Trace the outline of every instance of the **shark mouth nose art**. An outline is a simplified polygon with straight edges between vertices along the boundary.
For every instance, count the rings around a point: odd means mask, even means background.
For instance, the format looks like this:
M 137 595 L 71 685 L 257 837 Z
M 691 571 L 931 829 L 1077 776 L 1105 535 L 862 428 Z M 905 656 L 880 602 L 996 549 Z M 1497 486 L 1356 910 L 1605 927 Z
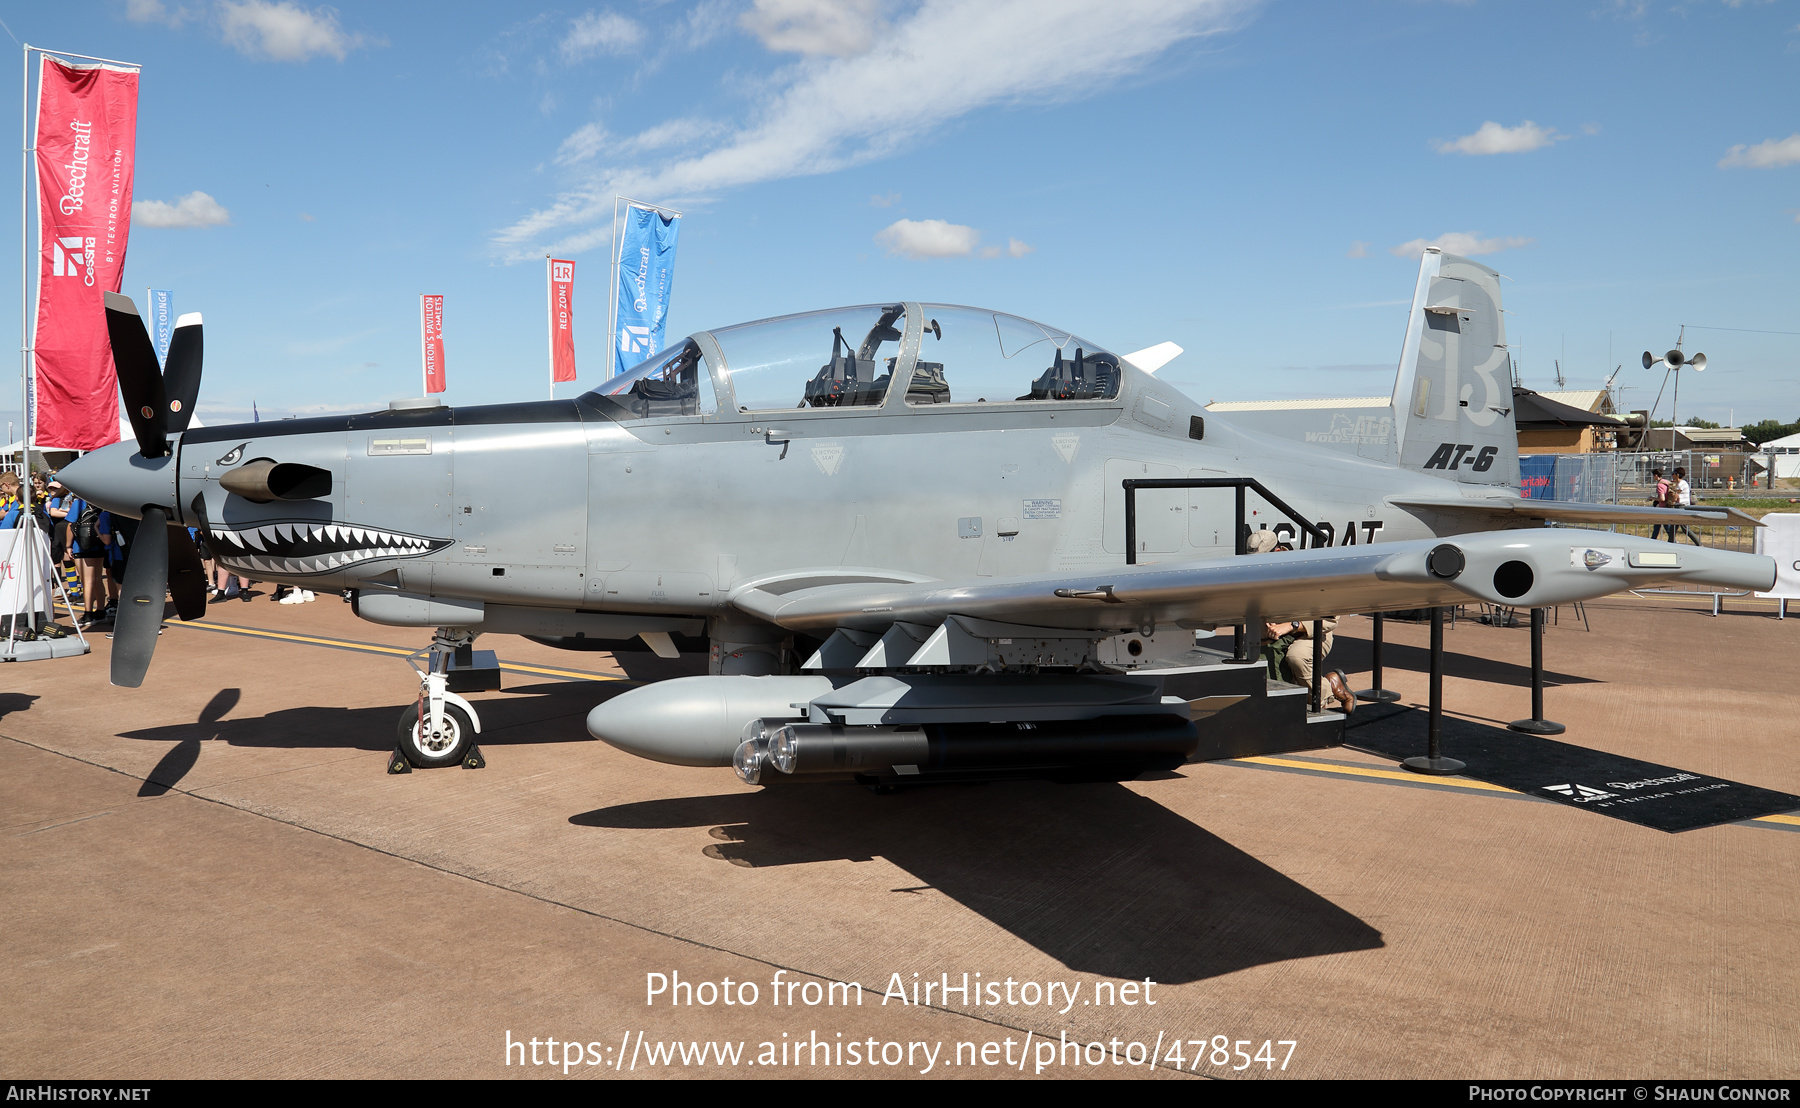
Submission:
M 213 526 L 208 533 L 216 557 L 229 564 L 263 572 L 295 575 L 330 572 L 369 561 L 425 555 L 452 545 L 451 541 L 352 525 L 305 522 L 284 522 L 237 530 Z

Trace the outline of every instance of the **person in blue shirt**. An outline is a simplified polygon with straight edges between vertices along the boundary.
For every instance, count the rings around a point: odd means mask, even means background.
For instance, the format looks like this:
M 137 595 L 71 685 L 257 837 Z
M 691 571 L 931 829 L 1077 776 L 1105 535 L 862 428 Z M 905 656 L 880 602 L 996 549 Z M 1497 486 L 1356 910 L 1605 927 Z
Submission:
M 22 501 L 20 495 L 20 482 L 17 475 L 9 471 L 0 474 L 0 528 L 13 528 L 18 526 L 19 518 L 22 513 Z

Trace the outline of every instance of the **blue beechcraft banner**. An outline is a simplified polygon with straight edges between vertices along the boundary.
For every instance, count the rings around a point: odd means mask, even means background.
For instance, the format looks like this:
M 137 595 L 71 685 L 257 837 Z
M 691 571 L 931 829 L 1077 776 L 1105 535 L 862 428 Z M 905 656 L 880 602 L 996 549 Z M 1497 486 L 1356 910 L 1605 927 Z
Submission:
M 663 347 L 679 228 L 679 216 L 628 205 L 620 248 L 613 376 L 659 352 Z
M 172 291 L 152 289 L 148 290 L 148 321 L 158 363 L 165 363 L 173 331 L 175 318 L 172 309 Z

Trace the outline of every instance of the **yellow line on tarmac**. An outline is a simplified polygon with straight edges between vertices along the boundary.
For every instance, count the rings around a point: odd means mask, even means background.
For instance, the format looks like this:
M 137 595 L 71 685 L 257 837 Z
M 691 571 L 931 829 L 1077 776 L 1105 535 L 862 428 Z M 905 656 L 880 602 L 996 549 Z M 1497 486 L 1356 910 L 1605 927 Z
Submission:
M 1433 776 L 1427 779 L 1408 771 L 1370 767 L 1366 768 L 1327 764 L 1275 756 L 1251 756 L 1233 760 L 1339 775 L 1401 781 L 1416 783 L 1428 779 L 1431 784 L 1512 794 L 1517 791 L 1484 782 L 1463 778 Z
M 388 645 L 297 634 L 221 623 L 189 623 L 171 620 L 165 626 L 273 639 L 404 658 L 417 653 L 416 649 Z M 551 676 L 574 680 L 621 681 L 629 680 L 621 676 L 501 661 L 500 669 L 513 672 Z

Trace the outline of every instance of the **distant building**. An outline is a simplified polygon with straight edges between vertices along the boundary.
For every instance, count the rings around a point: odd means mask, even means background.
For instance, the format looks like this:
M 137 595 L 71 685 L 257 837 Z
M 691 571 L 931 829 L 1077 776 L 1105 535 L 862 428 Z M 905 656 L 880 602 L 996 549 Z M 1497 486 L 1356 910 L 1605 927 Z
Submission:
M 1767 442 L 1756 448 L 1757 454 L 1763 457 L 1765 463 L 1772 464 L 1775 477 L 1779 479 L 1800 479 L 1800 433 Z
M 1616 433 L 1628 425 L 1613 416 L 1610 394 L 1605 390 L 1570 390 L 1541 393 L 1515 386 L 1513 391 L 1520 455 L 1591 453 L 1616 449 Z

